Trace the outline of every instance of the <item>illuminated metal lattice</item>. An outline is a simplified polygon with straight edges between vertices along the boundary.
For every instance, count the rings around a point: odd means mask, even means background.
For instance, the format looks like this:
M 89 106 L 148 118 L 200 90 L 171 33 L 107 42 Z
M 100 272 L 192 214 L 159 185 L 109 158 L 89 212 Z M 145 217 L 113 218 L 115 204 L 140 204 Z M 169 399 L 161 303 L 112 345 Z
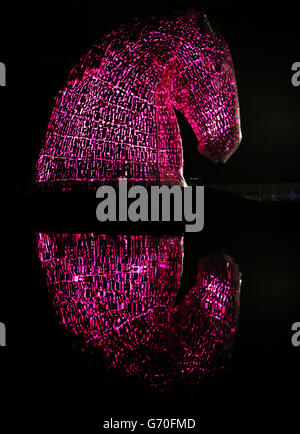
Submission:
M 75 345 L 89 357 L 102 354 L 108 370 L 123 375 L 134 375 L 149 384 L 160 389 L 195 385 L 204 379 L 212 378 L 226 371 L 237 326 L 240 285 L 240 274 L 237 265 L 226 255 L 211 256 L 199 260 L 195 282 L 192 288 L 180 288 L 183 259 L 183 238 L 179 236 L 71 234 L 48 234 L 38 233 L 38 253 L 58 319 L 71 333 Z M 185 293 L 178 298 L 179 289 Z
M 152 19 L 145 22 L 136 21 L 109 34 L 99 45 L 95 45 L 71 72 L 66 85 L 56 98 L 37 166 L 36 182 L 39 186 L 64 190 L 73 189 L 82 185 L 91 190 L 96 184 L 116 181 L 120 178 L 127 178 L 128 182 L 143 182 L 149 184 L 184 185 L 182 145 L 177 119 L 173 107 L 183 113 L 197 136 L 199 152 L 214 161 L 226 161 L 239 145 L 241 137 L 238 99 L 234 71 L 229 49 L 221 36 L 214 33 L 206 19 L 200 14 L 192 14 L 185 16 L 176 16 L 169 19 Z

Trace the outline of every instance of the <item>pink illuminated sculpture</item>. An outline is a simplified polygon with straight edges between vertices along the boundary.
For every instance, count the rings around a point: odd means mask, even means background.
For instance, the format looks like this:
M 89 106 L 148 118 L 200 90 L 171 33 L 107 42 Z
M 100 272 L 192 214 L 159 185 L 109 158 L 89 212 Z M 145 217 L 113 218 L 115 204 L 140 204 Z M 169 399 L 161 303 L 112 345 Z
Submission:
M 133 376 L 159 390 L 186 389 L 203 381 L 220 375 L 227 370 L 237 326 L 240 286 L 240 275 L 238 267 L 227 254 L 213 255 L 199 260 L 194 285 L 190 288 L 182 288 L 181 277 L 183 262 L 183 236 L 129 235 L 63 234 L 52 234 L 38 233 L 38 252 L 58 320 L 71 334 L 74 345 L 90 357 L 103 358 L 108 371 L 123 376 Z
M 234 70 L 228 46 L 220 35 L 214 33 L 203 14 L 194 13 L 175 16 L 168 19 L 153 19 L 143 22 L 136 21 L 107 35 L 99 45 L 95 45 L 81 60 L 78 66 L 71 71 L 65 87 L 56 98 L 42 149 L 37 163 L 36 182 L 40 188 L 62 190 L 75 190 L 81 186 L 90 190 L 101 184 L 114 182 L 121 178 L 127 178 L 128 182 L 150 184 L 184 185 L 182 143 L 174 107 L 185 116 L 197 137 L 199 153 L 208 157 L 213 161 L 225 162 L 236 149 L 241 141 L 239 106 Z

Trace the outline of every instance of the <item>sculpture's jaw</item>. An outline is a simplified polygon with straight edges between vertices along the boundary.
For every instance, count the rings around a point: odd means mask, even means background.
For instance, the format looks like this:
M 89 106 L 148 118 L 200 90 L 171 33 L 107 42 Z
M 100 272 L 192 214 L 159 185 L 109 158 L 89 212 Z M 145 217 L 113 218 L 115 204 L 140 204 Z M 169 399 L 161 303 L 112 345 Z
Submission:
M 207 158 L 214 163 L 226 163 L 236 150 L 239 146 L 242 139 L 242 137 L 240 125 L 240 121 L 238 119 L 237 125 L 231 133 L 227 134 L 228 138 L 227 140 L 222 135 L 219 139 L 217 138 L 210 142 L 205 141 L 200 137 L 198 145 L 198 152 Z
M 238 148 L 241 140 L 241 138 L 240 137 L 238 141 L 237 141 L 226 150 L 226 149 L 221 151 L 217 149 L 212 148 L 208 148 L 199 143 L 198 148 L 199 153 L 207 158 L 214 163 L 226 163 Z

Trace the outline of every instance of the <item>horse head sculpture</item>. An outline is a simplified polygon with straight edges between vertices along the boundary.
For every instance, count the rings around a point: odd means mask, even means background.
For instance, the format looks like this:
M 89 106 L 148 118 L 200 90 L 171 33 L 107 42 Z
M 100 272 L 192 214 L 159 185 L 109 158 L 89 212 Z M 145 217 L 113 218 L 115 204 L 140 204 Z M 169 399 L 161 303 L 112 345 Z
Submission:
M 109 34 L 100 45 L 95 45 L 71 72 L 66 85 L 56 98 L 37 166 L 36 183 L 45 187 L 54 187 L 59 190 L 74 189 L 81 184 L 91 190 L 102 183 L 117 181 L 125 177 L 129 183 L 141 182 L 147 184 L 184 185 L 182 141 L 174 108 L 183 113 L 197 136 L 199 152 L 214 161 L 225 162 L 239 145 L 241 138 L 238 97 L 233 66 L 229 50 L 222 37 L 214 33 L 205 17 L 198 14 L 175 16 L 169 19 L 153 19 L 143 22 L 137 21 Z

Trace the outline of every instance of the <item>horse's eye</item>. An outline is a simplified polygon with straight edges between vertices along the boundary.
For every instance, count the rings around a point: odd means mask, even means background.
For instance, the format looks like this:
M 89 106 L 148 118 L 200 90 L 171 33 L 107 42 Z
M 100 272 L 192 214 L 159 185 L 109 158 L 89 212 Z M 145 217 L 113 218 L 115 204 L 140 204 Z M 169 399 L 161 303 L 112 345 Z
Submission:
M 216 63 L 214 67 L 215 71 L 218 73 L 220 73 L 222 70 L 222 64 L 220 63 Z

